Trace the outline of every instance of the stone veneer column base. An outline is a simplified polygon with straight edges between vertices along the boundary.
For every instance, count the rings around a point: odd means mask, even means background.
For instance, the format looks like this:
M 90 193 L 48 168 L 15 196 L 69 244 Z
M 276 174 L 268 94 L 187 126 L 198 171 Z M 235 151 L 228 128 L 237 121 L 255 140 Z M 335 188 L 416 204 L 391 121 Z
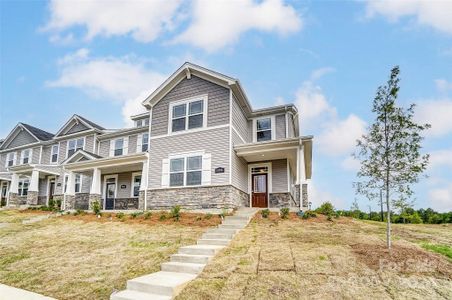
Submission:
M 145 208 L 145 195 L 146 191 L 139 191 L 138 204 L 138 209 L 140 210 L 144 210 Z
M 8 206 L 13 207 L 17 207 L 21 204 L 20 203 L 19 197 L 17 193 L 11 193 L 10 191 L 9 195 L 9 199 Z
M 38 192 L 36 191 L 28 191 L 27 196 L 27 205 L 37 205 L 38 203 Z
M 75 195 L 64 195 L 65 201 L 65 210 L 70 210 L 75 209 Z
M 287 193 L 270 193 L 269 196 L 269 207 L 272 208 L 294 207 L 296 207 L 296 206 L 289 193 L 285 192 Z
M 308 184 L 302 184 L 301 187 L 301 193 L 302 205 L 303 209 L 307 209 L 309 208 L 308 193 Z
M 102 209 L 101 195 L 99 194 L 89 194 L 89 210 L 92 210 L 93 208 L 93 204 L 94 202 L 98 202 L 100 206 L 100 209 Z

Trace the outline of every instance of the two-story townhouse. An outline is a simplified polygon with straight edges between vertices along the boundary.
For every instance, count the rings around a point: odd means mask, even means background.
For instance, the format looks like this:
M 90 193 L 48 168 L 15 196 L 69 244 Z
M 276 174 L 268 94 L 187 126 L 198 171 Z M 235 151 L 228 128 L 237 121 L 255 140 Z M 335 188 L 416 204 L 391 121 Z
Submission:
M 190 63 L 185 63 L 142 103 L 148 112 L 132 117 L 135 127 L 110 131 L 75 114 L 54 136 L 50 134 L 48 140 L 38 142 L 41 155 L 38 165 L 0 169 L 0 187 L 5 183 L 5 191 L 9 191 L 9 204 L 45 204 L 50 198 L 62 200 L 64 209 L 89 209 L 94 201 L 98 201 L 103 209 L 161 209 L 179 205 L 186 208 L 215 208 L 247 206 L 258 207 L 294 207 L 307 208 L 307 184 L 312 174 L 312 136 L 300 136 L 298 109 L 292 104 L 253 110 L 239 81 L 235 79 Z M 33 182 L 33 194 L 37 182 L 37 200 L 13 200 L 23 194 L 17 187 L 21 175 Z M 0 147 L 2 156 L 11 141 L 9 135 Z

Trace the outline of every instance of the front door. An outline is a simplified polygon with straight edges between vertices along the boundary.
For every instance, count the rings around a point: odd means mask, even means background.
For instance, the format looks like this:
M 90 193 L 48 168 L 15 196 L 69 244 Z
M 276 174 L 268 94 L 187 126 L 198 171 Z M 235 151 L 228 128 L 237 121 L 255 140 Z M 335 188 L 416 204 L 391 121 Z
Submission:
M 55 188 L 55 179 L 50 179 L 49 183 L 49 187 L 48 200 L 53 200 Z
M 267 178 L 267 174 L 253 174 L 252 177 L 252 207 L 256 207 L 267 208 L 268 206 L 267 181 L 268 182 Z
M 2 206 L 6 206 L 7 196 L 8 183 L 7 182 L 3 182 L 1 187 L 0 194 L 0 207 Z
M 106 203 L 105 205 L 107 210 L 111 210 L 114 209 L 114 201 L 115 197 L 116 183 L 111 182 L 107 182 L 106 187 L 106 195 L 105 197 Z

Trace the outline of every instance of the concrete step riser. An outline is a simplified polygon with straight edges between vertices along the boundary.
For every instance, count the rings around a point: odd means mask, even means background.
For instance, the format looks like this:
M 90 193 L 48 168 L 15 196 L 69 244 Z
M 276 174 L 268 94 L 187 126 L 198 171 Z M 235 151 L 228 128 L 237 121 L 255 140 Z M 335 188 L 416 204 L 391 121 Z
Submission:
M 226 216 L 225 221 L 230 220 L 237 220 L 246 222 L 249 221 L 250 218 L 247 216 L 230 216 L 232 217 L 227 217 Z
M 229 244 L 230 240 L 211 239 L 210 239 L 201 239 L 197 241 L 198 245 L 221 245 L 225 246 Z
M 173 288 L 164 286 L 161 286 L 153 284 L 149 284 L 137 282 L 133 282 L 133 280 L 129 280 L 127 283 L 127 289 L 146 293 L 150 293 L 168 296 L 172 297 L 174 293 Z
M 180 248 L 179 251 L 180 254 L 200 255 L 207 255 L 211 256 L 215 255 L 216 251 L 213 249 L 196 249 L 184 248 Z
M 247 221 L 239 220 L 226 220 L 221 223 L 223 224 L 232 224 L 247 225 L 248 223 Z
M 216 229 L 211 229 L 206 232 L 206 233 L 225 234 L 230 234 L 235 235 L 238 231 L 238 229 L 234 229 L 218 228 L 214 228 Z
M 229 234 L 215 233 L 206 233 L 202 235 L 202 238 L 207 239 L 231 239 L 233 238 L 233 234 Z
M 212 257 L 212 256 L 191 255 L 184 255 L 176 254 L 171 256 L 171 261 L 174 262 L 194 263 L 203 264 L 207 264 Z
M 242 229 L 246 226 L 245 225 L 231 224 L 223 224 L 219 225 L 219 228 L 222 229 L 235 229 L 237 230 Z
M 188 273 L 193 274 L 197 274 L 201 273 L 205 265 L 195 266 L 186 265 L 180 264 L 176 265 L 169 263 L 162 263 L 161 266 L 162 271 L 171 272 Z

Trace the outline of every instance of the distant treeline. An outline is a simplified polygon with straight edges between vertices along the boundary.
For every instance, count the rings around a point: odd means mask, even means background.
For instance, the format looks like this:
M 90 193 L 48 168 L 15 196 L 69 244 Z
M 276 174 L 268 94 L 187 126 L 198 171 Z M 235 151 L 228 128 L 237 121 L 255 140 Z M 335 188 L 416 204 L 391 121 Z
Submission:
M 403 212 L 399 214 L 395 213 L 391 213 L 391 223 L 407 223 L 418 224 L 422 223 L 429 224 L 433 224 L 452 223 L 452 212 L 439 213 L 430 208 L 424 209 L 415 210 L 411 208 L 406 208 Z M 373 212 L 364 212 L 358 209 L 356 210 L 337 210 L 337 213 L 342 216 L 352 217 L 357 219 L 379 221 L 386 221 L 386 211 L 382 216 L 381 212 L 377 211 Z

